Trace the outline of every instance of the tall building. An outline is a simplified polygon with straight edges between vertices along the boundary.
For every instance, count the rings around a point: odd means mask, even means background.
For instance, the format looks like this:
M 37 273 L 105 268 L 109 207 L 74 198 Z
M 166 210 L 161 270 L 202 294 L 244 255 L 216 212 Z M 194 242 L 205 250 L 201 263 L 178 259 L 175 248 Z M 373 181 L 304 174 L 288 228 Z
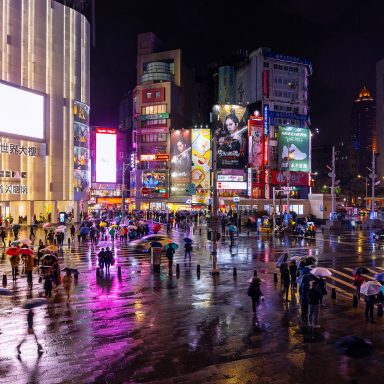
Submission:
M 377 166 L 377 174 L 384 177 L 384 59 L 376 63 L 376 131 L 377 147 L 377 151 L 380 155 L 376 158 Z
M 89 154 L 90 53 L 90 30 L 88 21 L 85 17 L 73 9 L 51 0 L 37 1 L 3 1 L 0 14 L 0 103 L 2 107 L 0 113 L 0 121 L 8 123 L 0 127 L 1 142 L 0 153 L 0 214 L 4 217 L 10 215 L 17 220 L 18 216 L 27 217 L 27 223 L 31 223 L 34 215 L 49 217 L 55 222 L 60 211 L 74 214 L 77 220 L 80 211 L 86 211 L 90 185 Z
M 191 166 L 189 130 L 192 118 L 192 110 L 191 103 L 187 101 L 193 91 L 191 84 L 192 74 L 182 63 L 182 57 L 181 50 L 164 51 L 161 43 L 153 33 L 143 33 L 138 35 L 137 78 L 137 85 L 133 91 L 133 156 L 130 186 L 131 197 L 137 209 L 159 209 L 187 207 L 186 185 L 190 182 Z M 171 163 L 181 160 L 186 162 L 182 171 L 176 171 Z M 177 148 L 181 149 L 175 156 Z
M 352 176 L 357 176 L 359 173 L 364 175 L 368 172 L 366 168 L 371 166 L 372 153 L 372 149 L 377 153 L 376 128 L 376 105 L 369 91 L 364 87 L 363 87 L 353 105 L 351 116 L 351 133 L 352 149 L 356 155 L 356 166 L 353 170 Z

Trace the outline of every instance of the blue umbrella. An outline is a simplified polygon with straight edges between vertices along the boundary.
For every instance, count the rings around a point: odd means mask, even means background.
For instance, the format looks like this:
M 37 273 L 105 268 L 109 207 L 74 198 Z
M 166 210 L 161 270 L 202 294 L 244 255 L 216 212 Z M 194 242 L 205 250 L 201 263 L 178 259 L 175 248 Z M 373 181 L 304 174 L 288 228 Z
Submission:
M 12 291 L 11 291 L 8 289 L 4 288 L 0 288 L 0 296 L 10 296 L 12 295 Z
M 309 283 L 309 281 L 314 281 L 319 279 L 314 275 L 309 273 L 308 274 L 304 274 L 300 276 L 296 279 L 296 282 L 299 286 L 300 285 L 303 283 Z
M 25 309 L 30 309 L 44 305 L 48 303 L 48 300 L 44 298 L 34 298 L 36 299 L 31 299 L 25 302 L 22 306 Z
M 166 249 L 172 248 L 172 249 L 176 250 L 180 247 L 175 243 L 170 243 L 166 245 Z
M 277 267 L 279 268 L 283 263 L 287 261 L 288 257 L 288 254 L 284 254 L 280 256 L 277 261 L 276 266 Z
M 311 271 L 313 269 L 308 266 L 305 266 L 305 267 L 299 270 L 301 276 L 302 275 L 309 274 Z
M 154 241 L 150 243 L 151 245 L 151 247 L 161 247 L 161 248 L 163 247 L 162 243 L 161 243 L 157 241 Z
M 86 227 L 82 227 L 80 230 L 80 235 L 87 235 L 89 233 L 89 229 Z
M 374 276 L 375 280 L 377 280 L 377 281 L 382 283 L 383 281 L 384 283 L 384 272 L 377 274 Z
M 186 237 L 185 239 L 184 237 L 184 241 L 187 243 L 192 243 L 192 239 Z

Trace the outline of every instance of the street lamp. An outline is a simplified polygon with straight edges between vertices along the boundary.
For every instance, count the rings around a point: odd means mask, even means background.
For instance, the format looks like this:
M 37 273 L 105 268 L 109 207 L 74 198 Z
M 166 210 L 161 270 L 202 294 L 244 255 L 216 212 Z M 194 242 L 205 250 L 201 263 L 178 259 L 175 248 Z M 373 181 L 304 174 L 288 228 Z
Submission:
M 361 175 L 357 175 L 357 178 L 360 179 L 364 179 L 365 181 L 365 205 L 367 209 L 368 195 L 368 178 Z
M 294 155 L 293 153 L 289 153 L 287 159 L 288 164 L 287 179 L 287 207 L 288 219 L 288 223 L 289 225 L 289 221 L 290 203 L 290 167 L 290 163 L 293 159 L 294 161 Z
M 125 189 L 126 191 L 125 184 L 125 173 L 127 169 L 130 165 L 130 163 L 123 163 L 122 166 L 122 219 L 124 219 L 125 215 Z

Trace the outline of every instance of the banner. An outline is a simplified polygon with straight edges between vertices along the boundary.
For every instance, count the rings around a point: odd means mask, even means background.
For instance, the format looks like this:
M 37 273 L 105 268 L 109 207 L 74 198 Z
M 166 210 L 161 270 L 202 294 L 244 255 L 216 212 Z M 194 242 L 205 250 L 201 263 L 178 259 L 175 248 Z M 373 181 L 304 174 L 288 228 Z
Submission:
M 293 186 L 309 186 L 309 173 L 307 172 L 297 172 L 291 171 L 290 174 L 290 185 Z M 272 185 L 283 185 L 283 186 L 287 184 L 287 179 L 285 175 L 283 174 L 286 172 L 281 172 L 274 170 L 272 170 Z
M 233 168 L 237 168 L 237 169 L 246 167 L 248 162 L 248 128 L 244 116 L 246 108 L 238 105 L 225 105 L 217 106 L 215 110 L 216 116 L 216 131 L 218 143 L 217 144 L 217 169 Z
M 290 159 L 289 164 L 289 169 L 293 171 L 311 172 L 310 155 L 310 131 L 306 128 L 300 128 L 285 126 L 284 127 L 280 126 L 278 129 L 278 156 L 280 167 L 284 168 L 288 168 L 288 159 Z
M 177 196 L 177 195 L 181 196 L 186 195 L 186 188 L 190 182 L 192 162 L 191 153 L 191 143 L 190 130 L 181 129 L 179 130 L 172 131 L 170 140 L 171 164 L 171 187 L 172 195 Z
M 208 200 L 210 196 L 210 190 L 211 184 L 210 180 L 211 158 L 211 136 L 210 129 L 192 129 L 192 164 L 193 162 L 192 170 L 191 181 L 196 187 L 196 193 L 192 197 L 192 203 L 208 204 Z
M 258 118 L 251 116 L 248 122 L 249 147 L 249 157 L 248 161 L 250 166 L 255 170 L 262 170 L 263 166 L 263 152 L 264 144 L 263 146 L 264 134 L 264 123 L 263 118 Z

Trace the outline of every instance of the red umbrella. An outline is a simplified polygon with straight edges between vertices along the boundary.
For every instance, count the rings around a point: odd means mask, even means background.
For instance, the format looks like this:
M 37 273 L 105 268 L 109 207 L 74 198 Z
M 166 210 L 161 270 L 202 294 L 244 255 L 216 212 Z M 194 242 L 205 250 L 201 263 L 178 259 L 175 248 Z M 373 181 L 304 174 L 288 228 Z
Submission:
M 20 248 L 16 247 L 11 247 L 6 249 L 5 254 L 11 256 L 19 255 L 20 253 Z
M 34 251 L 32 249 L 28 248 L 21 248 L 20 251 L 21 254 L 26 255 L 33 255 L 34 253 Z
M 161 229 L 161 225 L 157 224 L 156 224 L 154 225 L 153 226 L 153 232 L 156 233 Z

